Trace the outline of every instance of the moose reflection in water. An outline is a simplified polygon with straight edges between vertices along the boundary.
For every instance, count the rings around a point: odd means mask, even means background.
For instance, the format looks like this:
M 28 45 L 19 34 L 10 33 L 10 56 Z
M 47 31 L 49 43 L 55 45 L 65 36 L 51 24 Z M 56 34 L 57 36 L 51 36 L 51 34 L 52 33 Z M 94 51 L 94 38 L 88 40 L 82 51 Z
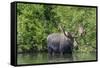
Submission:
M 72 54 L 65 54 L 61 55 L 58 53 L 53 54 L 55 55 L 48 55 L 48 62 L 51 62 L 49 63 L 54 62 L 69 62 L 74 61 L 74 58 Z

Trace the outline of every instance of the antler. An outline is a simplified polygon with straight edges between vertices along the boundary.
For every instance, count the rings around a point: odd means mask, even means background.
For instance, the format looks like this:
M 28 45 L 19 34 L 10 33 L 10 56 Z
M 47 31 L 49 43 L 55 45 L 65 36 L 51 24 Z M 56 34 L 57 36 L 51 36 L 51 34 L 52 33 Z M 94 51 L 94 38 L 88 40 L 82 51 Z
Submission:
M 68 37 L 68 33 L 66 33 L 62 25 L 60 23 L 59 28 L 61 32 L 63 32 L 66 37 Z
M 85 30 L 82 24 L 79 24 L 78 31 L 79 32 L 79 36 L 83 36 L 85 32 Z

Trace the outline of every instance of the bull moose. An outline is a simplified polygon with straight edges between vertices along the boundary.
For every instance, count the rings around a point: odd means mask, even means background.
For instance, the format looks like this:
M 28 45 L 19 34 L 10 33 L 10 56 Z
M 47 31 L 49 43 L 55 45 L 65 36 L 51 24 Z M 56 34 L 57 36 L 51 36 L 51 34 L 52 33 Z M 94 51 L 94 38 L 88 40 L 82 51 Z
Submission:
M 48 34 L 47 41 L 48 53 L 51 54 L 56 53 L 63 54 L 68 53 L 72 54 L 74 45 L 73 42 L 74 44 L 74 38 L 73 38 L 71 33 L 69 32 L 65 32 L 65 31 L 61 26 L 60 29 L 64 32 L 58 33 L 53 33 L 49 35 Z

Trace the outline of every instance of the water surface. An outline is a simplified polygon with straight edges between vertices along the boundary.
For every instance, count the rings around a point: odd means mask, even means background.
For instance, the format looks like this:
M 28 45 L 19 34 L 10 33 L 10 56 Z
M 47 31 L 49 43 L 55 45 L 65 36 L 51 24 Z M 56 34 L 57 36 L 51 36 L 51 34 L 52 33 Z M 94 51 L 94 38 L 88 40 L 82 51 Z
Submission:
M 52 56 L 48 55 L 48 53 L 25 53 L 27 54 L 23 53 L 25 54 L 18 54 L 17 57 L 17 61 L 18 65 L 23 64 L 36 64 L 47 63 L 51 63 L 62 62 L 66 62 L 79 61 L 85 61 L 96 60 L 96 53 L 75 53 L 72 55 L 68 54 L 62 55 L 57 54 Z

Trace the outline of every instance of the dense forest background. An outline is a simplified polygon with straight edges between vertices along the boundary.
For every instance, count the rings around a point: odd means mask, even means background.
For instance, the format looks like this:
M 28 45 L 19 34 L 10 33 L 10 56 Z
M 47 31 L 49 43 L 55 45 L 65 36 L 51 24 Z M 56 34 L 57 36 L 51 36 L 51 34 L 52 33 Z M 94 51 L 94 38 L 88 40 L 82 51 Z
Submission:
M 82 37 L 78 37 L 77 40 L 79 44 L 77 44 L 78 48 L 78 49 L 74 51 L 81 52 L 92 52 L 96 51 L 96 8 L 90 7 L 77 7 L 73 6 L 55 5 L 33 4 L 29 4 L 17 3 L 17 48 L 18 53 L 27 52 L 47 51 L 47 36 L 52 33 L 60 32 L 58 25 L 60 24 L 64 26 L 65 31 L 67 31 L 75 33 L 76 36 L 78 36 L 78 24 L 82 24 L 83 25 L 86 32 L 86 34 Z

